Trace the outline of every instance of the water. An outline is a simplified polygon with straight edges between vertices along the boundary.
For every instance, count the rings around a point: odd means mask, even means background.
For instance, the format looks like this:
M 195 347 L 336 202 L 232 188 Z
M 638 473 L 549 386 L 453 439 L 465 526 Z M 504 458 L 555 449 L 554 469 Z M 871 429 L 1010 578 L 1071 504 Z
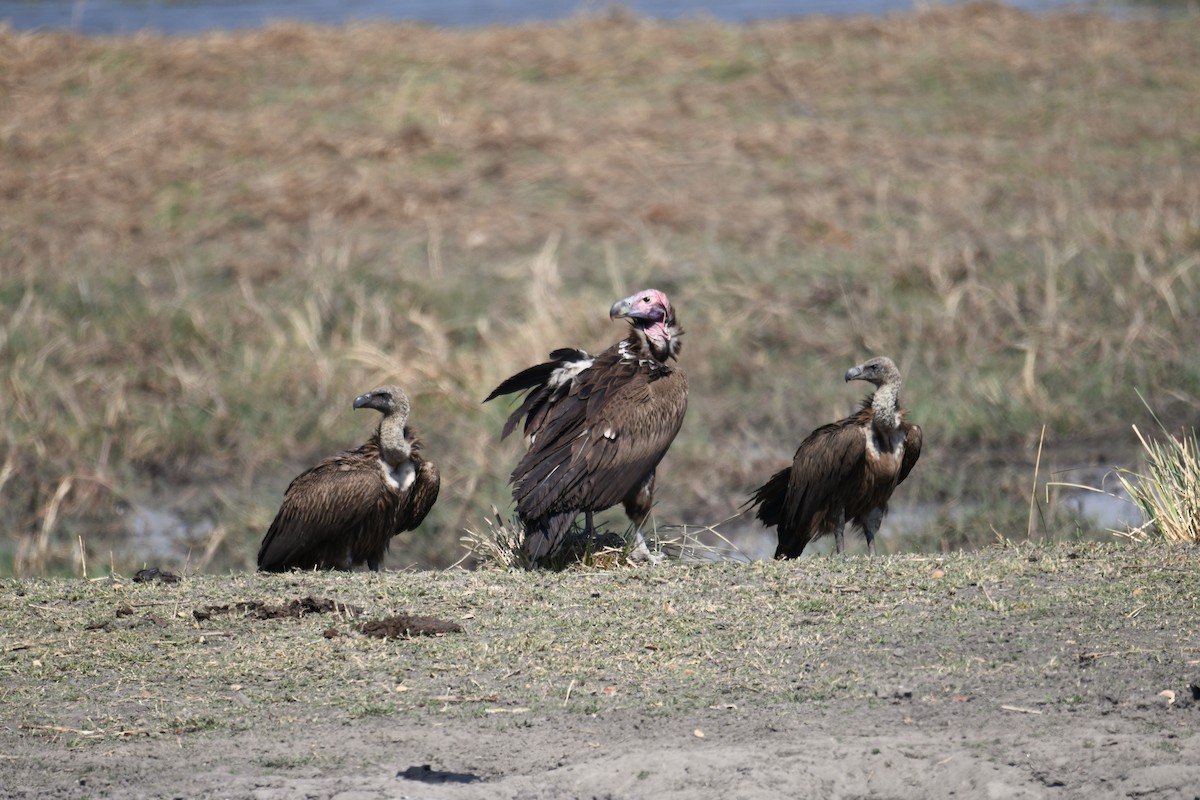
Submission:
M 18 30 L 41 29 L 69 29 L 92 35 L 125 34 L 148 30 L 169 34 L 191 34 L 205 31 L 256 28 L 272 21 L 295 20 L 331 24 L 377 20 L 410 21 L 438 26 L 465 27 L 558 20 L 583 12 L 600 12 L 618 5 L 639 15 L 666 21 L 702 15 L 733 23 L 747 23 L 759 20 L 816 15 L 874 15 L 910 11 L 915 3 L 911 0 L 626 0 L 620 4 L 597 0 L 0 0 L 0 18 Z M 1121 14 L 1137 8 L 1167 9 L 1185 7 L 1195 8 L 1197 0 L 1146 2 L 1142 0 L 1010 0 L 1012 7 L 1041 11 L 1065 7 L 1098 9 Z M 939 3 L 917 0 L 916 5 L 928 7 Z
M 203 546 L 216 531 L 216 524 L 209 519 L 190 524 L 174 511 L 137 505 L 126 516 L 126 551 L 120 555 L 153 565 L 159 563 L 179 564 L 184 562 L 194 549 L 204 550 Z

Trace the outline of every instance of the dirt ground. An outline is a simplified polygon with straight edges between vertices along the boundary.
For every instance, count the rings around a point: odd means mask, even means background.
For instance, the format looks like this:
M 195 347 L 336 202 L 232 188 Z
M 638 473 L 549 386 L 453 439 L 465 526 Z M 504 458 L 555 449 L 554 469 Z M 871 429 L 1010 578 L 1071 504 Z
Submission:
M 944 557 L 818 558 L 787 564 L 672 565 L 619 572 L 517 573 L 398 572 L 381 574 L 197 577 L 172 585 L 117 585 L 99 581 L 9 581 L 2 587 L 4 724 L 0 729 L 0 796 L 26 798 L 111 797 L 350 798 L 751 798 L 770 797 L 1197 798 L 1200 789 L 1200 641 L 1194 625 L 1200 601 L 1200 552 L 1195 548 L 1066 546 L 1002 548 Z M 463 621 L 464 632 L 405 640 L 360 637 L 344 606 L 311 601 L 322 589 L 372 615 L 416 604 Z M 195 614 L 254 591 L 271 607 L 311 609 L 309 615 L 251 613 Z
M 282 730 L 138 741 L 70 753 L 66 760 L 33 741 L 5 757 L 23 765 L 6 779 L 6 797 L 223 797 L 280 800 L 305 797 L 350 799 L 383 798 L 762 798 L 951 797 L 974 798 L 1196 798 L 1200 792 L 1200 728 L 1195 710 L 1174 708 L 1150 693 L 1107 699 L 1063 714 L 1006 710 L 1001 698 L 960 702 L 895 697 L 872 704 L 834 702 L 824 706 L 715 708 L 668 720 L 631 713 L 584 718 L 567 715 L 519 722 L 498 716 L 443 724 L 378 718 L 351 725 L 323 722 Z M 299 752 L 329 755 L 329 767 L 266 768 L 264 762 L 284 762 Z

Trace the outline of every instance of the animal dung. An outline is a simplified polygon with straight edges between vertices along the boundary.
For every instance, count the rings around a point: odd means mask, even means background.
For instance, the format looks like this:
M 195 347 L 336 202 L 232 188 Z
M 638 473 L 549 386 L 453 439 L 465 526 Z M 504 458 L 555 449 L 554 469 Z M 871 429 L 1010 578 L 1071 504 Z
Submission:
M 364 621 L 359 627 L 360 632 L 367 636 L 391 639 L 409 639 L 419 636 L 438 636 L 450 633 L 463 633 L 463 628 L 455 622 L 428 616 L 398 614 L 381 619 Z
M 133 582 L 143 583 L 156 582 L 171 584 L 179 584 L 180 578 L 172 572 L 160 569 L 156 567 L 149 567 L 137 571 L 132 578 Z
M 203 608 L 193 610 L 193 618 L 198 621 L 205 621 L 216 615 L 234 613 L 239 613 L 246 617 L 257 619 L 301 618 L 312 614 L 335 613 L 345 616 L 359 616 L 363 609 L 326 598 L 317 598 L 307 596 L 282 605 L 272 605 L 262 601 L 254 600 L 222 605 L 210 605 Z

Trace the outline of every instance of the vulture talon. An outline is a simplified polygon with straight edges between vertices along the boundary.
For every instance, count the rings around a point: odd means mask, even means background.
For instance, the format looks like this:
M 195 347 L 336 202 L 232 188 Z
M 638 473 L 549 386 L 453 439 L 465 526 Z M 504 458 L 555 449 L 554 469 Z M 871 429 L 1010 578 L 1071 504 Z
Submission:
M 640 529 L 635 529 L 635 543 L 631 548 L 629 554 L 629 559 L 634 562 L 655 565 L 663 563 L 666 559 L 665 553 L 657 550 L 651 550 L 645 537 Z

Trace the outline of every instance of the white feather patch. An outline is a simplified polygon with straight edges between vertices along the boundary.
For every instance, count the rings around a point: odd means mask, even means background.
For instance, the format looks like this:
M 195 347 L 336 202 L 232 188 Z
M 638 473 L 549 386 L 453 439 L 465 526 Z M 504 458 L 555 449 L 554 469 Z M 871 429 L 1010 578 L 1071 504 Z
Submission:
M 415 482 L 415 468 L 411 461 L 404 462 L 394 469 L 380 458 L 379 463 L 385 480 L 390 487 L 405 491 Z
M 875 443 L 875 438 L 872 430 L 869 426 L 865 426 L 860 429 L 864 438 L 866 450 L 868 454 L 874 457 L 878 457 L 879 453 Z
M 573 380 L 580 373 L 590 367 L 593 363 L 592 359 L 581 360 L 568 362 L 562 366 L 553 371 L 548 382 L 551 386 L 556 387 Z

